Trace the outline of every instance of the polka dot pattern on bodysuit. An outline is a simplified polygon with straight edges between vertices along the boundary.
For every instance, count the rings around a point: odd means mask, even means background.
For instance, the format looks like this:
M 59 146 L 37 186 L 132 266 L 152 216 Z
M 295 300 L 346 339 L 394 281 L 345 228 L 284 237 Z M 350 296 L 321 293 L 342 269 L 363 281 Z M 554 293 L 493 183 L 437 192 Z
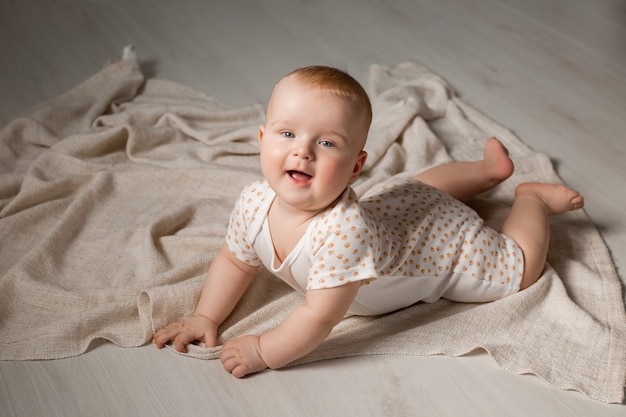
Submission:
M 400 275 L 404 276 L 429 275 L 435 277 L 460 274 L 470 278 L 505 284 L 510 283 L 512 279 L 520 279 L 523 272 L 523 256 L 520 249 L 512 240 L 487 226 L 474 210 L 445 193 L 430 186 L 412 180 L 406 183 L 383 186 L 380 191 L 369 197 L 361 200 L 361 204 L 376 217 L 377 223 L 384 226 L 377 237 L 381 245 L 378 260 L 381 275 Z
M 325 288 L 362 277 L 383 279 L 387 276 L 431 276 L 435 278 L 446 278 L 454 275 L 501 284 L 509 284 L 513 280 L 519 280 L 523 272 L 523 255 L 515 243 L 509 238 L 488 227 L 473 209 L 432 187 L 415 181 L 386 185 L 377 192 L 357 203 L 354 195 L 346 197 L 329 212 L 319 217 L 315 229 L 312 273 L 309 277 L 309 288 Z

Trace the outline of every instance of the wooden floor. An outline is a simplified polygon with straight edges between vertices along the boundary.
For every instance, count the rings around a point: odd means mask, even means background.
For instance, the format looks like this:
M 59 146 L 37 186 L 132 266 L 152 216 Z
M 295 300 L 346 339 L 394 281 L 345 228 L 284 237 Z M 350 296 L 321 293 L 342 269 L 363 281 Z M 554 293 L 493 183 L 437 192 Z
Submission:
M 447 79 L 468 102 L 517 133 L 531 148 L 549 154 L 563 180 L 586 195 L 587 209 L 613 253 L 622 281 L 626 275 L 626 5 L 623 0 L 365 0 L 357 1 L 201 0 L 3 0 L 0 4 L 0 120 L 3 124 L 19 111 L 61 93 L 97 71 L 107 58 L 119 57 L 124 44 L 135 43 L 149 75 L 183 83 L 234 106 L 265 102 L 276 79 L 297 66 L 319 63 L 343 67 L 365 83 L 371 63 L 391 65 L 408 60 L 418 61 Z M 6 416 L 485 416 L 626 416 L 626 406 L 601 404 L 577 393 L 557 390 L 533 376 L 518 376 L 499 369 L 487 355 L 478 353 L 459 358 L 437 357 L 361 357 L 329 361 L 265 373 L 240 381 L 223 371 L 219 362 L 190 359 L 151 347 L 123 349 L 107 343 L 96 343 L 84 356 L 58 361 L 0 363 L 0 415 Z

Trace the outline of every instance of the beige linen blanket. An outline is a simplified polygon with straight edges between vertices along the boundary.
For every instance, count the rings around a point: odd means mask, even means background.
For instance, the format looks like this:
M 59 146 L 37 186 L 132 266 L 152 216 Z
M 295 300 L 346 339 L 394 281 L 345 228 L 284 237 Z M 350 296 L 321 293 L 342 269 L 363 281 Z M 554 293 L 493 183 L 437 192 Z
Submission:
M 126 348 L 150 342 L 154 330 L 193 311 L 207 269 L 225 233 L 229 213 L 243 185 L 259 178 L 257 131 L 264 117 L 261 105 L 232 109 L 198 92 L 172 82 L 144 79 L 134 58 L 110 65 L 64 95 L 35 107 L 9 123 L 0 133 L 0 360 L 54 359 L 83 354 L 94 339 L 103 338 Z M 380 317 L 350 317 L 338 325 L 324 344 L 297 363 L 347 356 L 378 354 L 413 355 L 462 355 L 481 347 L 502 367 L 512 372 L 537 374 L 558 388 L 577 390 L 604 402 L 622 402 L 626 369 L 626 321 L 619 280 L 605 245 L 584 210 L 554 218 L 548 268 L 540 281 L 530 289 L 496 302 L 485 304 L 462 304 L 441 300 L 433 304 L 420 304 Z M 367 146 L 368 164 L 355 189 L 361 194 L 378 181 L 452 160 L 481 159 L 484 140 L 494 134 L 506 144 L 517 168 L 511 179 L 472 204 L 492 225 L 499 226 L 512 200 L 515 186 L 524 180 L 560 182 L 547 156 L 532 151 L 506 129 L 482 115 L 456 96 L 445 81 L 413 62 L 392 67 L 372 66 L 369 89 L 374 105 L 375 117 Z M 221 341 L 250 333 L 260 334 L 277 325 L 303 298 L 262 270 L 221 330 Z M 220 349 L 194 346 L 189 355 L 209 359 L 218 358 Z

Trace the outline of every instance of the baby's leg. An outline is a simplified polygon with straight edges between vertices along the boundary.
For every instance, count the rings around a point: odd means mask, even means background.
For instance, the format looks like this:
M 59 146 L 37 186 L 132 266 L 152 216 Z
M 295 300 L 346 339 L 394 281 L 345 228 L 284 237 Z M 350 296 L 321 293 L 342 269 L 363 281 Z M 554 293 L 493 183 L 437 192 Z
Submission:
M 584 204 L 584 199 L 579 193 L 564 186 L 559 185 L 536 183 L 525 183 L 518 186 L 516 190 L 516 197 L 511 210 L 502 227 L 502 233 L 512 238 L 521 249 L 524 255 L 524 271 L 520 289 L 524 289 L 536 282 L 541 275 L 545 266 L 549 242 L 549 228 L 548 217 L 552 215 L 561 214 L 568 211 L 582 208 Z
M 444 191 L 462 202 L 467 202 L 477 195 L 490 189 L 507 179 L 512 175 L 514 167 L 506 149 L 498 139 L 492 137 L 487 140 L 484 149 L 484 160 L 469 162 L 457 161 L 437 166 L 418 174 L 415 179 Z

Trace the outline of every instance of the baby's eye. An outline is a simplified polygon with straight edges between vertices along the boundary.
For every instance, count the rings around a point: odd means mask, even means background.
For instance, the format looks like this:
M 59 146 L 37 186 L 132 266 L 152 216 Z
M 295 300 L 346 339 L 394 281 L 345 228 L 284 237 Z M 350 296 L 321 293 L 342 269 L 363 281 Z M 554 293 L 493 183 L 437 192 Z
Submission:
M 332 147 L 334 146 L 332 142 L 325 140 L 323 140 L 319 142 L 320 145 L 324 147 Z
M 295 136 L 292 132 L 286 131 L 287 132 L 282 132 L 282 135 L 286 138 L 291 139 L 295 138 Z

